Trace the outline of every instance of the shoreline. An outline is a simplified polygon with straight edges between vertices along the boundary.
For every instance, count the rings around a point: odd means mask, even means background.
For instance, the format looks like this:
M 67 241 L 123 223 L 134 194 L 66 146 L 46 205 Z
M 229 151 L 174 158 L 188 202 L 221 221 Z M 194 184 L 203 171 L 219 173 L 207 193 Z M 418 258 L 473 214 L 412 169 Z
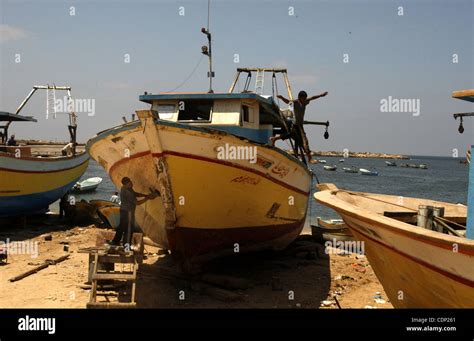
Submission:
M 400 154 L 377 153 L 373 152 L 352 152 L 344 153 L 346 152 L 326 151 L 311 151 L 313 156 L 335 157 L 348 158 L 371 158 L 388 159 L 409 160 L 410 157 Z

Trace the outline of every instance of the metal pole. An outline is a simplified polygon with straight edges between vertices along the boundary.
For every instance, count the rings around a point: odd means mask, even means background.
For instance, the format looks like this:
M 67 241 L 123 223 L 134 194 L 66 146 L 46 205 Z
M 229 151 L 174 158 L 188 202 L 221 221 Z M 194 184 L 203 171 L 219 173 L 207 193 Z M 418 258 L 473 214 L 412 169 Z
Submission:
M 228 93 L 232 93 L 234 90 L 236 84 L 240 76 L 241 71 L 237 71 L 235 78 L 228 92 Z
M 212 41 L 211 37 L 211 33 L 208 31 L 209 32 L 208 34 L 209 52 L 209 75 L 210 81 L 209 79 L 210 84 L 209 93 L 213 93 L 212 84 L 213 73 L 212 70 L 212 45 L 211 41 Z
M 433 217 L 444 217 L 445 209 L 444 207 L 434 207 L 433 210 Z M 441 223 L 440 225 L 436 219 L 435 219 L 433 219 L 433 230 L 440 232 L 443 232 L 443 227 Z
M 38 88 L 35 86 L 30 92 L 17 109 L 15 113 L 15 114 L 19 114 L 19 113 L 26 104 L 27 102 L 32 96 L 36 91 Z
M 293 101 L 292 89 L 291 88 L 287 74 L 286 70 L 284 73 L 283 71 L 284 75 L 284 79 L 287 89 L 290 101 Z

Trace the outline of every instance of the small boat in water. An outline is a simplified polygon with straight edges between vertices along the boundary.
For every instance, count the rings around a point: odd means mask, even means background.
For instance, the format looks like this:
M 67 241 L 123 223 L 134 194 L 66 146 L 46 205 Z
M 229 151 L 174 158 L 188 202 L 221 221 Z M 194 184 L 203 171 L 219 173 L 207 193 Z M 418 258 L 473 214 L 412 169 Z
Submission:
M 318 216 L 316 225 L 311 225 L 312 235 L 321 241 L 329 241 L 338 240 L 345 241 L 354 240 L 353 236 L 349 229 L 342 219 L 322 219 Z
M 388 161 L 385 161 L 386 165 L 391 167 L 395 167 L 398 165 L 394 162 Z
M 81 193 L 95 191 L 100 184 L 104 180 L 100 177 L 93 177 L 87 179 L 83 181 L 77 182 L 71 190 L 73 192 L 77 193 Z
M 357 173 L 359 172 L 357 168 L 353 167 L 343 167 L 343 171 L 346 173 Z
M 342 163 L 346 161 L 344 159 L 340 159 L 339 162 Z
M 48 103 L 53 103 L 56 89 L 67 91 L 67 99 L 71 101 L 71 88 L 66 86 L 34 86 L 32 90 L 19 106 L 15 113 L 0 112 L 0 121 L 6 123 L 0 127 L 1 136 L 0 151 L 0 217 L 23 216 L 46 212 L 51 204 L 64 196 L 80 178 L 87 169 L 89 157 L 85 151 L 77 151 L 76 136 L 77 126 L 75 113 L 71 111 L 69 115 L 69 122 L 68 129 L 70 136 L 70 142 L 66 145 L 67 151 L 63 151 L 52 144 L 34 144 L 29 141 L 21 145 L 10 146 L 6 144 L 8 135 L 8 130 L 12 122 L 36 122 L 34 118 L 18 115 L 36 91 L 41 90 L 46 90 Z M 55 105 L 51 104 L 51 108 L 47 107 L 47 113 L 56 116 Z
M 338 188 L 332 184 L 321 184 L 318 191 L 314 196 L 318 202 L 336 211 L 342 218 L 357 239 L 364 242 L 366 255 L 374 271 L 393 305 L 398 308 L 474 308 L 474 241 L 464 237 L 463 225 L 466 224 L 467 206 L 422 199 L 348 191 Z M 445 211 L 439 218 L 435 218 L 432 225 L 417 226 L 417 221 L 423 221 L 424 214 L 418 215 L 420 205 L 427 207 L 441 207 Z
M 334 165 L 330 166 L 332 165 L 327 165 L 323 167 L 325 169 L 323 170 L 330 171 L 335 171 L 337 170 L 337 166 Z
M 324 160 L 318 160 L 318 163 L 325 164 L 327 163 L 327 161 L 323 159 Z
M 378 176 L 378 172 L 376 171 L 372 171 L 362 168 L 360 168 L 359 171 L 362 175 L 374 176 Z
M 418 167 L 418 168 L 423 169 L 428 169 L 427 165 L 425 164 L 420 164 Z

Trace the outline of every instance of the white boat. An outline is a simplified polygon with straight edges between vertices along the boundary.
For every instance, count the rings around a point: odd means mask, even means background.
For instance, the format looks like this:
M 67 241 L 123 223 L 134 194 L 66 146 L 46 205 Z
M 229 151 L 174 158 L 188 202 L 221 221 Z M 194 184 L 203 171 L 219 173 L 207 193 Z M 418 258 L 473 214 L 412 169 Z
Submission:
M 356 168 L 352 167 L 343 167 L 343 171 L 346 173 L 358 173 L 358 170 Z
M 377 176 L 378 174 L 379 173 L 375 171 L 371 171 L 363 168 L 360 168 L 359 171 L 362 175 Z
M 332 165 L 334 166 L 327 165 L 323 167 L 325 169 L 323 170 L 330 171 L 336 171 L 337 167 L 338 166 Z
M 325 164 L 328 162 L 325 160 L 318 160 L 318 163 Z
M 394 162 L 388 161 L 385 161 L 386 165 L 391 167 L 395 167 L 398 165 Z
M 88 192 L 96 190 L 97 188 L 103 180 L 101 177 L 92 177 L 80 182 L 77 182 L 74 186 L 72 190 L 74 192 Z
M 353 236 L 348 227 L 342 219 L 323 219 L 317 216 L 317 221 L 315 225 L 311 225 L 312 235 L 321 241 L 333 241 L 334 239 L 339 240 L 345 241 L 354 240 Z
M 342 163 L 346 161 L 344 159 L 340 159 L 339 162 Z

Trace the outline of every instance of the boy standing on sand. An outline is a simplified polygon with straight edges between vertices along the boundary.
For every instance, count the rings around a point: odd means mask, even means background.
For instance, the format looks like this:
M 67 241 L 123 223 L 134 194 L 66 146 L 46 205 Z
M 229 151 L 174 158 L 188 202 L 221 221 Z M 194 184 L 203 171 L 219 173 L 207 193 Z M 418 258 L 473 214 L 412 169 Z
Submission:
M 120 199 L 121 203 L 120 210 L 120 222 L 113 240 L 109 244 L 113 246 L 119 246 L 123 238 L 124 240 L 124 246 L 131 247 L 131 237 L 134 226 L 135 214 L 136 206 L 155 198 L 161 194 L 157 191 L 156 191 L 148 195 L 143 194 L 133 191 L 133 183 L 130 178 L 126 177 L 121 179 L 122 186 L 120 193 Z M 144 198 L 139 201 L 138 198 Z
M 302 145 L 304 151 L 309 161 L 312 159 L 308 140 L 303 127 L 305 110 L 307 105 L 313 100 L 326 96 L 329 92 L 325 92 L 315 96 L 309 97 L 305 91 L 300 91 L 298 95 L 298 99 L 291 101 L 280 95 L 277 97 L 287 104 L 291 103 L 293 104 L 294 118 L 295 120 L 292 129 L 291 134 L 297 143 Z M 277 140 L 284 139 L 288 138 L 289 136 L 282 135 L 278 135 L 270 138 L 271 144 L 274 145 Z

